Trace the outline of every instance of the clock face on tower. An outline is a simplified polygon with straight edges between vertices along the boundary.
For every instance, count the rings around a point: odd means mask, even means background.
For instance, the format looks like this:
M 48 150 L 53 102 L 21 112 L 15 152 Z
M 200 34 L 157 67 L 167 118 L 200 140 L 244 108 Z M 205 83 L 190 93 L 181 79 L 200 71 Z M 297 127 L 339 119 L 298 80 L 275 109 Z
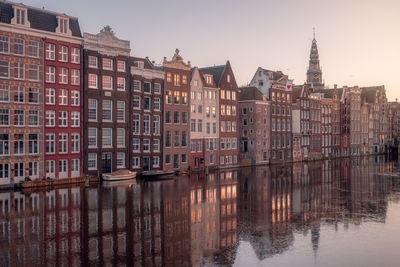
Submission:
M 313 76 L 314 80 L 319 80 L 320 75 L 317 73 L 316 72 Z

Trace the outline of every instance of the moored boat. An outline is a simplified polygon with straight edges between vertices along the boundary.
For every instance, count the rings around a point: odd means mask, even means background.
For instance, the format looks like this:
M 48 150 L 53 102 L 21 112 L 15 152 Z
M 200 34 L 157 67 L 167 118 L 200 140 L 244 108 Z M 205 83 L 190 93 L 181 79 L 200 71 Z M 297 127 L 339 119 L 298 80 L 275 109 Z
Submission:
M 102 180 L 105 181 L 113 181 L 128 180 L 136 178 L 136 172 L 133 172 L 129 170 L 119 170 L 112 173 L 104 174 L 102 176 Z

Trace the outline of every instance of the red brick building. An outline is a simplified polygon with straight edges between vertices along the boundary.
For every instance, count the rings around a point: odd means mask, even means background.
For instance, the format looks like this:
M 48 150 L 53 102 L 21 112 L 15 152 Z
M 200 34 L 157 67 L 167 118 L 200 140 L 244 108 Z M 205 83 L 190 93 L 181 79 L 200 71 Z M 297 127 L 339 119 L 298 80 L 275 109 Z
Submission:
M 310 144 L 310 157 L 313 159 L 320 159 L 322 156 L 322 144 L 321 121 L 321 95 L 317 93 L 312 93 L 309 98 L 310 102 L 310 127 L 311 131 Z
M 351 112 L 350 103 L 350 94 L 349 90 L 347 86 L 343 86 L 343 92 L 341 100 L 341 156 L 349 156 L 350 154 L 350 127 L 351 119 L 350 117 L 351 115 L 350 110 Z

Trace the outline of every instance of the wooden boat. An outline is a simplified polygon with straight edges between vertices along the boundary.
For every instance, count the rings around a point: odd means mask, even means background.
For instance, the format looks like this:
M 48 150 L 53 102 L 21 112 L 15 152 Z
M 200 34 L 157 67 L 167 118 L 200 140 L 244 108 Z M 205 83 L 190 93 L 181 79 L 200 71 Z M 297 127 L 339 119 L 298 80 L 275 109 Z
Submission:
M 174 171 L 166 171 L 156 170 L 152 170 L 150 171 L 144 171 L 142 174 L 142 178 L 150 180 L 171 179 L 173 179 L 173 177 Z
M 133 172 L 129 170 L 119 170 L 112 173 L 104 174 L 102 174 L 102 180 L 105 181 L 113 181 L 128 180 L 136 178 L 136 172 Z

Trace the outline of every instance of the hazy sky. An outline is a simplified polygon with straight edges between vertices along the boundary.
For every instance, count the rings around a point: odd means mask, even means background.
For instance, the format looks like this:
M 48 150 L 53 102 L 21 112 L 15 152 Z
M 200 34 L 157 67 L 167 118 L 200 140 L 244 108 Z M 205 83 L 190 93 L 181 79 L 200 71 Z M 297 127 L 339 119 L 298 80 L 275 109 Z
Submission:
M 281 70 L 295 80 L 298 85 L 305 81 L 312 36 L 312 28 L 316 27 L 316 35 L 325 85 L 333 86 L 333 84 L 353 86 L 385 85 L 389 101 L 400 97 L 400 0 L 273 0 L 200 0 L 196 1 L 184 0 L 113 0 L 70 0 L 66 1 L 52 0 L 17 0 L 28 5 L 40 7 L 78 17 L 83 32 L 97 33 L 103 26 L 110 25 L 119 38 L 131 40 L 132 55 L 141 57 L 148 56 L 160 64 L 164 56 L 171 57 L 175 48 L 179 48 L 184 59 L 199 67 L 223 64 L 229 59 L 233 67 L 238 84 L 243 85 L 250 81 L 258 66 L 274 70 Z

